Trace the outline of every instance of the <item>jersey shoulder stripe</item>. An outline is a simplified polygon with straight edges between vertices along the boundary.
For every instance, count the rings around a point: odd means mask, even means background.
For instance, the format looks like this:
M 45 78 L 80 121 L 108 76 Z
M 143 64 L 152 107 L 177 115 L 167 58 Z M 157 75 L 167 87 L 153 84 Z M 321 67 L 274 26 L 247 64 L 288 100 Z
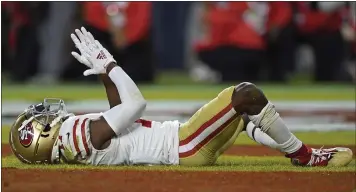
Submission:
M 91 155 L 90 154 L 90 153 L 87 140 L 86 131 L 85 131 L 86 129 L 86 123 L 89 123 L 89 118 L 85 118 L 87 119 L 84 119 L 81 125 L 81 136 L 83 145 L 87 156 Z M 89 125 L 89 124 L 87 125 L 88 127 Z
M 77 154 L 81 152 L 80 151 L 77 138 L 76 139 L 77 135 L 77 128 L 80 118 L 77 118 L 75 121 L 74 125 L 73 126 L 73 131 L 72 133 L 74 134 L 72 134 L 74 146 L 77 153 Z

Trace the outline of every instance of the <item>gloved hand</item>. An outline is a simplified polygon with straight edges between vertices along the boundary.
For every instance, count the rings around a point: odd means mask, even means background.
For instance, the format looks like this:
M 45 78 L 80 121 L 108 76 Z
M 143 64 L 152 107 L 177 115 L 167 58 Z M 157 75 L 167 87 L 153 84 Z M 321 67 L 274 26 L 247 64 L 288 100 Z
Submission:
M 106 68 L 111 62 L 117 63 L 113 57 L 98 41 L 94 39 L 93 35 L 89 32 L 82 26 L 81 30 L 77 29 L 75 31 L 76 35 L 72 33 L 71 37 L 75 45 L 80 51 L 80 55 L 74 51 L 70 53 L 81 63 L 85 65 L 91 69 L 84 71 L 83 75 L 86 76 L 94 74 L 101 74 L 106 73 Z

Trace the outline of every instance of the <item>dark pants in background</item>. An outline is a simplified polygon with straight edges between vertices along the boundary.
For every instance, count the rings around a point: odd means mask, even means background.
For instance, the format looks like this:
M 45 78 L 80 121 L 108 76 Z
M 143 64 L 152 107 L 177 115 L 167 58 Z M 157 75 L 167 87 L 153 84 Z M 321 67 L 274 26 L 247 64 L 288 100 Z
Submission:
M 273 39 L 269 39 L 268 43 L 267 54 L 267 63 L 268 69 L 266 70 L 268 75 L 267 76 L 268 81 L 277 82 L 284 82 L 288 80 L 288 76 L 294 71 L 296 63 L 295 53 L 296 49 L 295 32 L 295 28 L 293 24 L 290 24 L 285 27 L 280 29 L 278 33 Z
M 191 2 L 153 2 L 152 11 L 153 43 L 155 54 L 157 57 L 158 68 L 163 69 L 181 69 L 184 67 L 186 35 L 186 28 L 188 15 Z
M 200 51 L 198 54 L 199 59 L 208 65 L 213 69 L 221 73 L 222 77 L 222 81 L 227 82 L 238 82 L 249 81 L 253 82 L 260 81 L 260 73 L 261 73 L 260 69 L 264 62 L 264 51 L 261 50 L 243 49 L 231 46 L 223 46 L 212 50 L 208 50 Z
M 121 58 L 119 60 L 122 64 L 123 69 L 126 71 L 135 82 L 140 83 L 153 83 L 155 75 L 155 67 L 152 48 L 151 37 L 146 38 L 141 40 L 130 45 L 124 49 L 120 51 Z
M 37 70 L 37 66 L 39 53 L 39 49 L 40 49 L 38 40 L 37 31 L 37 25 L 27 25 L 21 27 L 17 30 L 16 45 L 16 53 L 11 60 L 11 65 L 10 69 L 12 76 L 12 80 L 16 82 L 23 82 L 27 80 L 35 74 Z
M 316 67 L 315 65 L 314 77 L 316 81 L 330 81 L 339 80 L 339 75 L 342 70 L 342 66 L 344 58 L 344 42 L 340 32 L 338 31 L 333 33 L 317 34 L 313 36 L 312 35 L 311 44 L 313 47 L 315 55 Z
M 130 45 L 124 49 L 118 49 L 113 45 L 111 34 L 105 31 L 101 30 L 89 25 L 85 25 L 85 28 L 92 33 L 95 38 L 112 54 L 114 58 L 118 63 L 133 80 L 137 83 L 150 83 L 154 81 L 154 68 L 153 61 L 152 48 L 150 38 L 146 38 L 136 42 Z M 97 81 L 97 77 L 95 76 L 84 77 L 82 74 L 87 68 L 85 65 L 77 63 L 79 62 L 73 58 L 70 64 L 63 74 L 62 78 L 66 80 L 93 81 Z M 75 48 L 73 44 L 73 51 Z
M 7 72 L 9 72 L 11 65 L 9 60 L 10 58 L 10 48 L 9 41 L 8 36 L 9 38 L 10 22 L 10 15 L 6 12 L 5 8 L 1 7 L 1 49 L 1 57 L 2 71 Z
M 310 44 L 313 49 L 314 54 L 315 58 L 314 79 L 316 81 L 322 82 L 329 81 L 335 81 L 340 80 L 340 74 L 343 69 L 343 64 L 345 53 L 345 43 L 339 30 L 334 32 L 324 32 L 316 33 L 301 37 L 303 42 L 304 41 L 309 44 Z
M 40 50 L 40 47 L 38 39 L 38 31 L 39 27 L 43 22 L 43 20 L 47 17 L 48 13 L 48 2 L 21 2 L 24 9 L 27 13 L 28 18 L 29 22 L 21 25 L 14 31 L 16 40 L 14 53 L 10 55 L 9 64 L 10 62 L 9 70 L 11 74 L 13 81 L 18 82 L 23 82 L 29 79 L 35 74 L 37 70 L 38 58 Z M 55 38 L 54 36 L 50 38 Z

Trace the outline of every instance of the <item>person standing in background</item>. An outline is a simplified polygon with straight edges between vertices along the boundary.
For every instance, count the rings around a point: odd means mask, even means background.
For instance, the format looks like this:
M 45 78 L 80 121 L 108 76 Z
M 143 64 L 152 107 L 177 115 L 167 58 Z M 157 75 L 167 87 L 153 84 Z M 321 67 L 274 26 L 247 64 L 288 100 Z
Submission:
M 344 11 L 345 16 L 344 14 L 345 21 L 342 30 L 342 34 L 345 39 L 347 47 L 346 60 L 346 68 L 345 81 L 349 81 L 356 83 L 356 2 L 348 2 L 346 9 Z
M 155 55 L 157 55 L 157 62 L 158 68 L 166 70 L 183 69 L 184 65 L 185 55 L 185 50 L 187 27 L 187 20 L 189 17 L 189 10 L 191 6 L 192 2 L 152 2 L 152 25 L 153 43 Z
M 341 1 L 336 2 L 295 2 L 298 11 L 296 21 L 301 39 L 309 44 L 310 44 L 313 49 L 315 58 L 314 79 L 316 81 L 335 81 L 340 79 L 340 73 L 345 56 L 345 42 L 340 32 L 343 22 L 342 13 L 342 9 L 345 8 L 346 3 Z
M 269 12 L 267 25 L 268 31 L 266 35 L 267 49 L 267 62 L 268 81 L 279 82 L 286 82 L 290 73 L 292 73 L 295 66 L 295 59 L 296 43 L 295 38 L 296 36 L 295 31 L 295 27 L 293 21 L 293 15 L 292 4 L 289 2 L 269 2 L 269 6 L 270 8 Z
M 7 40 L 8 42 L 8 47 L 6 47 L 8 54 L 9 64 L 8 69 L 10 73 L 12 81 L 20 83 L 26 82 L 30 78 L 36 73 L 39 53 L 38 31 L 39 27 L 47 16 L 48 12 L 48 2 L 2 2 L 2 11 L 6 11 L 9 16 L 9 28 Z M 2 39 L 5 41 L 7 39 Z
M 207 2 L 202 22 L 205 26 L 206 36 L 197 42 L 195 48 L 201 61 L 205 63 L 215 70 L 221 73 L 223 81 L 257 81 L 261 80 L 261 68 L 265 61 L 265 56 L 266 42 L 264 36 L 267 31 L 267 21 L 269 9 L 269 4 L 266 2 Z
M 11 16 L 8 10 L 7 9 L 7 3 L 9 2 L 1 2 L 1 40 L 2 38 L 1 45 L 1 57 L 2 71 L 2 75 L 4 75 L 4 73 L 9 73 L 10 67 L 11 67 L 10 58 L 9 38 L 9 34 L 11 22 Z
M 151 2 L 110 2 L 104 3 L 109 23 L 109 29 L 111 33 L 115 48 L 120 52 L 119 62 L 132 79 L 140 83 L 152 83 L 154 80 L 155 70 L 153 53 L 152 36 L 151 30 L 152 26 L 151 21 Z
M 54 1 L 52 2 L 48 2 L 49 4 L 48 16 L 45 18 L 43 23 L 39 26 L 38 31 L 38 37 L 40 45 L 40 50 L 38 67 L 38 71 L 36 75 L 31 79 L 32 83 L 44 83 L 51 84 L 55 83 L 59 80 L 60 76 L 69 60 L 70 59 L 67 55 L 66 46 L 69 39 L 67 35 L 71 29 L 72 23 L 74 19 L 77 8 L 77 2 L 62 2 Z

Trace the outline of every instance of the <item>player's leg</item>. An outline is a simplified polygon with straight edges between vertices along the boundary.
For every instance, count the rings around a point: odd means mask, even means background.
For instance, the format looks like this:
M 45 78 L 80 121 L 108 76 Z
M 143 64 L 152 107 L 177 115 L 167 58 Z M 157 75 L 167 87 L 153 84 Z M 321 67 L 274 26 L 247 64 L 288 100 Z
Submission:
M 179 133 L 180 142 L 179 147 L 180 165 L 210 165 L 214 163 L 219 155 L 228 147 L 232 145 L 238 135 L 244 129 L 244 124 L 239 115 L 235 111 L 231 104 L 231 97 L 235 87 L 229 87 L 221 92 L 218 96 L 198 110 L 188 121 L 181 126 Z
M 292 163 L 296 165 L 321 166 L 331 165 L 340 166 L 347 165 L 352 159 L 352 150 L 345 148 L 336 148 L 319 150 L 313 149 L 305 145 L 292 133 L 290 131 L 284 123 L 282 119 L 276 111 L 274 105 L 269 101 L 261 90 L 251 83 L 240 83 L 234 90 L 232 98 L 232 104 L 237 114 L 241 114 L 245 113 L 248 114 L 251 121 L 276 142 L 279 150 L 286 153 L 286 157 L 292 158 Z
M 244 119 L 245 123 L 247 124 L 246 129 L 245 128 L 248 137 L 249 137 L 256 142 L 265 146 L 267 146 L 274 149 L 278 149 L 279 151 L 279 145 L 269 136 L 265 133 L 261 131 L 261 129 L 254 124 L 254 123 L 249 120 L 247 116 Z

